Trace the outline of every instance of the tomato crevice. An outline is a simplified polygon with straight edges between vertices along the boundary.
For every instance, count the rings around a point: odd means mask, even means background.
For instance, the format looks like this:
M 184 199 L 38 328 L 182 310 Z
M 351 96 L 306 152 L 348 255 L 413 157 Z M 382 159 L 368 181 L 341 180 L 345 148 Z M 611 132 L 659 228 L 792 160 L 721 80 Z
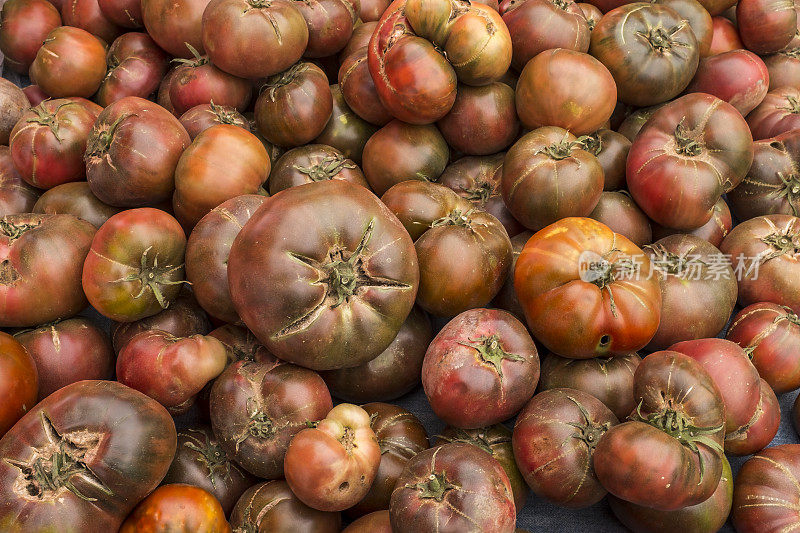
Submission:
M 433 499 L 438 502 L 443 501 L 447 493 L 451 490 L 458 489 L 458 487 L 450 482 L 447 478 L 445 470 L 437 475 L 435 472 L 430 474 L 427 481 L 418 483 L 414 486 L 419 492 L 419 498 L 426 499 Z
M 502 363 L 505 360 L 517 362 L 525 361 L 524 357 L 506 352 L 500 343 L 499 335 L 495 334 L 494 335 L 482 337 L 474 340 L 470 339 L 466 342 L 459 342 L 460 345 L 475 349 L 483 362 L 493 367 L 501 379 L 503 378 Z

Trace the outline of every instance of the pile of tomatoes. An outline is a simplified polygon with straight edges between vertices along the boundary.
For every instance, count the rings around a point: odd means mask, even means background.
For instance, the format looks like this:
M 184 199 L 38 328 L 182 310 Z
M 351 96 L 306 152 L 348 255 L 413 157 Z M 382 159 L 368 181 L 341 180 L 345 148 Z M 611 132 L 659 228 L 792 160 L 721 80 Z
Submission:
M 791 0 L 589 0 L 307 0 L 7 0 L 0 11 L 0 47 L 7 69 L 31 79 L 23 88 L 0 78 L 0 472 L 0 532 L 462 532 L 513 533 L 528 495 L 576 510 L 606 499 L 619 522 L 636 532 L 717 532 L 730 517 L 738 533 L 800 529 L 800 443 L 770 446 L 782 420 L 778 396 L 800 389 L 800 5 Z M 392 402 L 420 387 L 444 431 L 431 436 L 415 415 Z M 734 478 L 728 456 L 751 456 Z M 793 418 L 800 429 L 800 400 Z

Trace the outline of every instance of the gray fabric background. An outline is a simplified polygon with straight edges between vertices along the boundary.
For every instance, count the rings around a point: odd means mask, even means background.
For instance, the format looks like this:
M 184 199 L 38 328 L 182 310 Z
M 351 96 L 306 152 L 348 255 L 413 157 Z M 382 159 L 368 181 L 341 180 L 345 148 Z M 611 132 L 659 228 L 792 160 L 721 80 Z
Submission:
M 580 510 L 570 510 L 553 505 L 531 494 L 524 508 L 519 510 L 518 527 L 534 532 L 570 532 L 591 531 L 597 533 L 613 533 L 626 531 L 613 516 L 605 500 L 589 508 Z M 445 425 L 435 417 L 420 386 L 420 388 L 394 402 L 415 414 L 426 427 L 430 436 L 436 436 Z M 782 416 L 781 426 L 772 445 L 787 443 L 800 443 L 798 436 L 792 427 L 790 419 L 792 405 L 798 392 L 793 392 L 780 397 Z M 23 87 L 28 84 L 27 80 L 9 71 L 3 73 L 2 62 L 2 54 L 0 54 L 0 74 Z M 731 464 L 735 474 L 746 458 L 731 457 Z M 91 309 L 87 315 L 108 327 L 109 321 L 101 317 Z M 722 531 L 734 531 L 729 522 Z M 508 425 L 513 428 L 513 421 L 508 421 Z M 0 0 L 1 7 L 5 0 Z

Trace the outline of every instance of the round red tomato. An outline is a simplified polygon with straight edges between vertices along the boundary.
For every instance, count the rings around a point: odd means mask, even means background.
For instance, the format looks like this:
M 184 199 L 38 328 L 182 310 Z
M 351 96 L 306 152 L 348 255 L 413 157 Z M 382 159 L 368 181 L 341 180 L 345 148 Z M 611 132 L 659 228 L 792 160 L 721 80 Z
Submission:
M 156 42 L 163 49 L 173 56 L 180 58 L 188 58 L 193 57 L 187 44 L 202 52 L 203 48 L 201 29 L 202 16 L 209 2 L 208 0 L 141 0 L 141 7 L 143 23 L 147 32 Z
M 36 404 L 39 385 L 37 366 L 35 361 L 20 342 L 6 333 L 0 333 L 0 437 L 6 433 L 24 414 Z
M 766 139 L 800 128 L 800 89 L 792 86 L 784 86 L 770 91 L 759 105 L 746 117 L 755 140 Z
M 167 484 L 159 487 L 146 498 L 141 501 L 121 526 L 120 533 L 156 533 L 164 531 L 179 533 L 231 533 L 231 528 L 225 518 L 225 514 L 218 500 L 209 492 L 202 488 L 185 484 Z
M 147 99 L 158 87 L 167 70 L 168 64 L 167 56 L 146 33 L 131 32 L 118 37 L 112 44 L 108 50 L 107 56 L 108 72 L 95 96 L 95 100 L 104 107 L 127 96 L 135 96 Z
M 52 30 L 46 37 L 30 67 L 29 74 L 31 79 L 48 95 L 55 98 L 74 96 L 89 98 L 97 91 L 106 73 L 106 52 L 104 42 L 83 29 L 69 26 L 61 26 Z
M 13 164 L 10 148 L 6 146 L 0 146 L 0 216 L 24 213 L 37 212 L 34 207 L 39 197 L 39 190 L 25 182 Z
M 46 214 L 68 214 L 84 220 L 99 228 L 110 217 L 120 212 L 121 208 L 111 206 L 99 200 L 92 192 L 87 181 L 64 183 L 45 192 L 28 211 Z
M 642 247 L 653 241 L 651 225 L 648 218 L 636 204 L 626 191 L 606 191 L 602 192 L 600 199 L 594 209 L 589 213 L 588 217 L 604 224 L 613 231 L 629 239 L 638 246 Z
M 44 40 L 51 31 L 62 24 L 61 17 L 59 11 L 52 3 L 45 0 L 9 0 L 3 4 L 0 14 L 0 24 L 4 30 L 0 34 L 0 50 L 4 55 L 3 65 L 20 74 L 27 74 L 28 70 Z
M 725 52 L 745 48 L 740 39 L 736 25 L 728 19 L 722 16 L 712 16 L 712 37 L 711 44 L 708 55 L 711 56 Z
M 581 139 L 584 149 L 596 157 L 604 172 L 604 191 L 614 191 L 625 188 L 626 183 L 626 161 L 632 142 L 622 134 L 612 130 L 602 128 Z
M 289 150 L 279 158 L 269 176 L 269 192 L 273 195 L 282 190 L 295 186 L 324 180 L 339 179 L 369 188 L 369 186 L 362 172 L 354 162 L 343 155 L 339 150 L 323 144 L 311 144 Z
M 212 103 L 200 104 L 191 108 L 181 115 L 179 120 L 189 134 L 192 140 L 198 136 L 201 132 L 217 124 L 228 124 L 240 127 L 248 131 L 251 131 L 250 123 L 246 117 L 230 106 L 223 106 Z
M 749 50 L 758 54 L 765 54 L 777 52 L 787 46 L 792 40 L 795 35 L 797 24 L 797 15 L 793 1 L 781 0 L 739 0 L 736 6 L 736 18 L 738 32 L 745 47 Z
M 739 111 L 742 116 L 746 116 L 761 103 L 767 93 L 769 82 L 769 76 L 767 68 L 763 61 L 756 55 L 746 50 L 734 50 L 717 54 L 701 60 L 694 78 L 686 89 L 686 93 L 706 93 L 717 97 L 729 103 Z
M 115 24 L 104 14 L 99 5 L 98 0 L 62 0 L 61 11 L 64 25 L 83 29 L 102 40 L 105 43 L 111 43 L 123 32 L 122 28 Z

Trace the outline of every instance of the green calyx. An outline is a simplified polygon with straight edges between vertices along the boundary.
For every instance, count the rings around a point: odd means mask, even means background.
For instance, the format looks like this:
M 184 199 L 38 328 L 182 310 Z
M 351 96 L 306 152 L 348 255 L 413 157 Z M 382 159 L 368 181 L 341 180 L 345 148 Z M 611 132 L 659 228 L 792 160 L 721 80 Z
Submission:
M 273 438 L 278 431 L 273 421 L 263 412 L 259 409 L 252 410 L 252 412 L 243 432 L 240 434 L 235 443 L 236 452 L 238 453 L 240 444 L 251 437 L 265 440 Z
M 424 499 L 433 499 L 438 502 L 442 502 L 448 491 L 459 488 L 448 480 L 444 471 L 440 473 L 431 473 L 427 481 L 418 483 L 414 486 L 419 492 L 418 497 Z
M 271 101 L 275 101 L 275 94 L 278 89 L 291 83 L 303 72 L 308 69 L 308 64 L 303 62 L 296 63 L 286 70 L 277 74 L 270 76 L 260 88 L 260 92 L 268 91 L 269 97 Z
M 463 212 L 459 209 L 455 209 L 443 217 L 433 221 L 430 227 L 449 226 L 471 227 L 471 215 L 473 212 L 472 208 Z
M 700 155 L 704 149 L 704 145 L 701 140 L 698 139 L 696 135 L 689 131 L 684 125 L 683 119 L 676 128 L 674 135 L 676 145 L 675 149 L 677 153 L 688 156 L 693 157 Z
M 189 42 L 183 42 L 189 50 L 193 57 L 192 59 L 180 58 L 174 58 L 171 62 L 183 65 L 186 65 L 194 68 L 202 66 L 209 63 L 208 57 L 201 55 L 196 48 L 194 48 Z
M 227 474 L 230 470 L 230 462 L 223 448 L 216 442 L 203 435 L 202 439 L 196 439 L 198 442 L 188 441 L 184 443 L 185 447 L 198 453 L 201 461 L 205 466 L 207 470 L 207 476 L 211 481 L 214 486 L 214 475 L 215 471 L 224 470 Z
M 800 233 L 790 234 L 778 230 L 761 238 L 762 242 L 772 247 L 773 251 L 765 255 L 761 260 L 762 263 L 783 255 L 794 255 L 800 253 Z
M 345 169 L 352 169 L 357 168 L 355 164 L 339 153 L 334 155 L 325 157 L 320 162 L 308 167 L 294 166 L 294 169 L 301 173 L 307 175 L 313 182 L 330 180 Z
M 108 127 L 101 126 L 93 130 L 87 142 L 87 149 L 84 157 L 85 161 L 100 157 L 108 152 L 110 148 L 117 130 L 123 121 L 130 117 L 135 116 L 134 114 L 124 114 L 119 117 Z
M 115 280 L 115 282 L 134 282 L 138 281 L 140 284 L 140 291 L 132 298 L 137 299 L 144 295 L 148 289 L 152 292 L 160 306 L 165 309 L 169 306 L 169 302 L 164 296 L 161 289 L 162 286 L 178 285 L 184 283 L 189 284 L 189 282 L 182 280 L 173 280 L 169 278 L 174 272 L 182 267 L 182 265 L 175 266 L 171 265 L 159 266 L 158 261 L 158 253 L 154 256 L 152 265 L 148 265 L 148 254 L 152 246 L 144 250 L 140 262 L 140 266 L 137 272 L 134 272 L 125 277 Z
M 788 111 L 793 114 L 800 114 L 800 101 L 792 95 L 786 95 L 785 98 L 787 105 L 781 108 Z
M 464 198 L 480 206 L 485 205 L 488 200 L 492 195 L 494 191 L 494 186 L 490 183 L 485 181 L 479 183 L 474 187 L 466 191 Z
M 218 123 L 223 124 L 236 125 L 238 122 L 237 112 L 233 109 L 217 105 L 211 99 L 210 104 L 211 112 L 214 114 Z
M 59 123 L 56 118 L 57 113 L 60 108 L 69 104 L 65 103 L 58 106 L 53 112 L 49 112 L 45 107 L 43 102 L 31 109 L 36 116 L 28 118 L 26 122 L 29 123 L 34 123 L 48 127 L 57 141 L 62 141 L 58 134 L 59 130 Z
M 668 29 L 662 26 L 660 22 L 656 27 L 649 27 L 646 32 L 637 32 L 636 34 L 646 40 L 653 50 L 665 54 L 674 52 L 674 48 L 685 47 L 688 45 L 674 38 L 675 34 L 682 30 L 687 25 L 686 21 L 682 21 L 681 23 Z
M 800 177 L 792 173 L 787 176 L 782 173 L 776 173 L 782 183 L 782 187 L 776 191 L 774 196 L 778 198 L 785 198 L 789 204 L 794 216 L 798 216 L 800 213 Z
M 501 378 L 503 377 L 502 366 L 502 362 L 506 360 L 518 362 L 525 361 L 524 357 L 506 352 L 501 345 L 499 336 L 496 334 L 492 334 L 494 335 L 481 337 L 474 340 L 470 339 L 466 342 L 460 342 L 461 345 L 472 348 L 477 351 L 481 360 L 485 363 L 492 366 Z
M 576 431 L 572 437 L 581 441 L 585 444 L 590 451 L 594 450 L 603 434 L 610 428 L 611 424 L 607 422 L 602 424 L 596 423 L 591 417 L 587 409 L 573 397 L 568 395 L 568 399 L 574 403 L 578 408 L 583 418 L 583 422 L 577 422 L 569 423 L 570 426 L 574 427 Z

